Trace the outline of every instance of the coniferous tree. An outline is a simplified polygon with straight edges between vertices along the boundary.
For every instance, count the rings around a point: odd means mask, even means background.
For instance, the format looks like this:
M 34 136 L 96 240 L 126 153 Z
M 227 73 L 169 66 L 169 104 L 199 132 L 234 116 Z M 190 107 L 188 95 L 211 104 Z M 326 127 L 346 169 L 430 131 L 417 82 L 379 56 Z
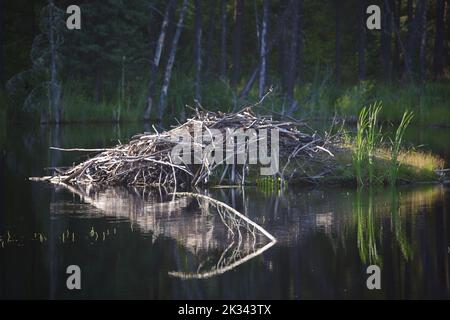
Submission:
M 124 63 L 128 74 L 138 74 L 148 66 L 148 55 L 153 44 L 149 39 L 148 25 L 151 17 L 151 9 L 147 0 L 135 0 L 128 2 L 120 0 L 108 0 L 108 4 L 100 0 L 91 0 L 80 5 L 82 13 L 83 28 L 75 32 L 67 32 L 64 50 L 64 54 L 71 57 L 67 61 L 67 66 L 71 73 L 77 75 L 92 75 L 93 85 L 93 95 L 96 101 L 100 102 L 103 98 L 112 98 L 104 93 L 116 94 Z

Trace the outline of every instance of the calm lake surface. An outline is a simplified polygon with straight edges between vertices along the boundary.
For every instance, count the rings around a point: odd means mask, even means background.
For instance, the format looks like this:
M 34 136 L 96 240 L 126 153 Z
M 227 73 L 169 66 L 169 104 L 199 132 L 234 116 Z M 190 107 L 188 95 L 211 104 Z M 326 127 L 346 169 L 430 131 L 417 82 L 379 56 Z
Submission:
M 51 151 L 48 146 L 96 148 L 115 145 L 119 141 L 126 142 L 134 134 L 144 130 L 142 123 L 117 126 L 98 125 L 67 125 L 60 128 L 29 128 L 17 126 L 0 129 L 0 286 L 0 299 L 27 298 L 76 299 L 85 298 L 200 299 L 369 299 L 450 298 L 450 188 L 439 185 L 424 185 L 358 190 L 350 188 L 289 188 L 281 193 L 256 188 L 196 190 L 229 204 L 265 228 L 277 239 L 277 243 L 267 248 L 266 241 L 245 235 L 239 245 L 232 242 L 217 210 L 193 199 L 183 197 L 170 204 L 171 198 L 149 190 L 116 188 L 102 190 L 57 188 L 46 184 L 28 181 L 27 177 L 49 175 L 52 167 L 70 165 L 86 158 L 86 154 Z M 410 128 L 407 140 L 443 156 L 450 163 L 450 129 Z M 366 267 L 374 263 L 381 267 L 381 290 L 368 290 L 366 286 Z M 81 269 L 81 290 L 68 290 L 66 286 L 66 267 L 77 264 Z

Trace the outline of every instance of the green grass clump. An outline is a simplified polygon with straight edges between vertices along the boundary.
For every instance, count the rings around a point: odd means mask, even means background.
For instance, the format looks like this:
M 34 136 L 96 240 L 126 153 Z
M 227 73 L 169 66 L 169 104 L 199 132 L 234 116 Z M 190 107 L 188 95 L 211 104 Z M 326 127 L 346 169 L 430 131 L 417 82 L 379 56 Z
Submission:
M 257 189 L 263 193 L 267 194 L 276 193 L 280 192 L 282 188 L 282 182 L 280 177 L 270 176 L 261 176 L 256 179 L 256 183 Z
M 389 179 L 390 177 L 390 182 L 393 186 L 396 183 L 398 175 L 398 171 L 400 166 L 398 159 L 398 155 L 399 156 L 404 134 L 407 128 L 411 122 L 414 116 L 413 112 L 409 111 L 405 111 L 402 118 L 401 122 L 397 128 L 394 140 L 392 141 L 391 154 L 391 160 L 390 171 Z
M 395 184 L 407 182 L 424 182 L 437 181 L 439 178 L 435 170 L 444 168 L 445 163 L 443 159 L 431 153 L 412 149 L 400 149 L 397 158 L 397 175 L 394 183 L 392 179 L 392 175 L 391 171 L 393 167 L 392 154 L 392 147 L 379 146 L 374 149 L 373 164 L 373 174 L 375 178 L 372 184 Z M 337 164 L 337 168 L 333 176 L 336 181 L 358 181 L 354 165 L 353 156 L 355 148 L 354 142 L 350 142 L 342 145 L 341 151 L 335 153 L 335 160 Z
M 371 186 L 374 182 L 374 152 L 379 140 L 379 132 L 377 129 L 377 118 L 381 108 L 381 103 L 375 103 L 368 107 L 364 107 L 360 112 L 358 121 L 353 153 L 353 163 L 355 171 L 355 175 L 358 185 L 363 185 L 367 184 L 366 179 L 366 175 L 368 178 L 368 182 Z M 368 169 L 364 171 L 366 163 Z
M 390 140 L 390 146 L 383 145 L 383 140 L 377 125 L 378 116 L 381 110 L 381 103 L 376 103 L 368 107 L 364 107 L 361 111 L 358 120 L 357 127 L 357 131 L 353 141 L 347 139 L 344 143 L 344 150 L 351 150 L 352 154 L 351 165 L 352 163 L 354 178 L 358 186 L 371 185 L 382 183 L 389 183 L 394 186 L 400 179 L 407 182 L 436 180 L 437 176 L 435 170 L 443 168 L 445 162 L 435 155 L 414 150 L 402 150 L 402 144 L 404 135 L 414 116 L 413 112 L 409 111 L 404 112 L 403 116 L 395 132 L 394 138 Z M 342 168 L 347 168 L 348 160 L 344 151 L 335 157 Z M 341 173 L 348 175 L 348 170 L 343 169 Z

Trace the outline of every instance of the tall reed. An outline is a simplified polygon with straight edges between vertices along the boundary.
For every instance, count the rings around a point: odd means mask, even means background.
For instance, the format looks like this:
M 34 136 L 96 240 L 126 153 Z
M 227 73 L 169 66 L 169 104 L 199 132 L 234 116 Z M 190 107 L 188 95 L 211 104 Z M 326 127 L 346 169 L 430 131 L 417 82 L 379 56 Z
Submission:
M 355 169 L 355 175 L 358 185 L 366 185 L 366 176 L 364 168 L 365 163 L 367 163 L 367 167 L 369 183 L 371 185 L 374 181 L 374 158 L 376 145 L 379 140 L 379 132 L 377 129 L 377 119 L 382 107 L 381 102 L 376 102 L 368 107 L 363 107 L 360 112 L 357 127 L 357 131 L 355 139 L 355 144 L 352 157 L 354 169 Z
M 390 184 L 393 185 L 396 183 L 398 176 L 398 172 L 400 165 L 398 158 L 404 134 L 407 128 L 411 122 L 414 116 L 414 112 L 406 110 L 403 115 L 402 119 L 396 131 L 394 140 L 392 141 L 391 152 L 391 159 L 389 176 Z

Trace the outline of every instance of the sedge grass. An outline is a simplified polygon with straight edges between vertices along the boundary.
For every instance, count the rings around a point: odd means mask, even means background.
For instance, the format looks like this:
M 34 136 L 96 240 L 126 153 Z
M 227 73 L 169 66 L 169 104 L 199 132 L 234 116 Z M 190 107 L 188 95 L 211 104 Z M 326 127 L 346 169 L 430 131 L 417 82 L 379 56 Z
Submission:
M 394 140 L 392 141 L 391 152 L 391 161 L 390 168 L 389 173 L 390 171 L 389 177 L 391 185 L 395 184 L 397 180 L 400 163 L 398 162 L 398 158 L 404 135 L 407 128 L 411 122 L 415 114 L 411 111 L 405 111 L 403 115 L 402 119 L 396 131 Z
M 363 108 L 360 112 L 357 127 L 357 131 L 355 139 L 355 146 L 353 152 L 353 163 L 355 170 L 355 174 L 358 185 L 365 185 L 368 175 L 368 184 L 373 185 L 375 176 L 374 173 L 374 152 L 379 141 L 379 131 L 377 128 L 377 121 L 378 115 L 382 107 L 380 102 Z M 363 167 L 366 162 L 367 164 L 367 176 Z

